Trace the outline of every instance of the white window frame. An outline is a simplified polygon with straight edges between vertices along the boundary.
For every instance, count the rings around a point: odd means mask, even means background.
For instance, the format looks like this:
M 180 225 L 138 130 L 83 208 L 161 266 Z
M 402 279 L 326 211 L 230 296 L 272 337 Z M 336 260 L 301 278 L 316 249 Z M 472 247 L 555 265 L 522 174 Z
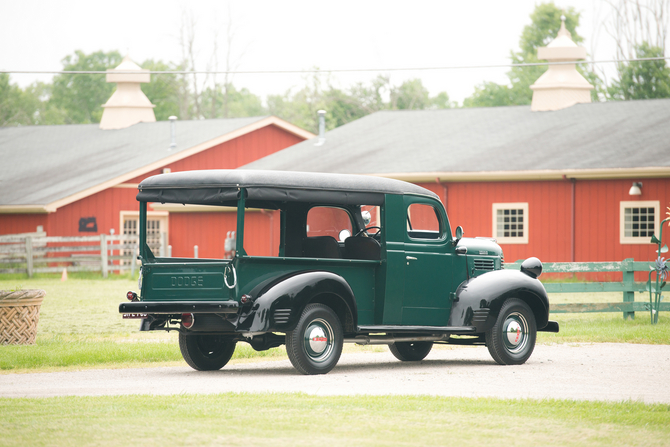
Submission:
M 656 234 L 659 228 L 660 222 L 660 201 L 621 201 L 620 204 L 620 244 L 651 244 L 651 236 L 637 237 L 629 237 L 625 236 L 625 208 L 654 208 L 654 229 L 653 234 Z
M 529 238 L 529 207 L 527 202 L 519 202 L 515 203 L 492 203 L 492 237 L 496 239 L 499 244 L 528 244 Z M 524 214 L 524 220 L 523 237 L 503 237 L 497 235 L 497 211 L 506 209 L 522 209 Z

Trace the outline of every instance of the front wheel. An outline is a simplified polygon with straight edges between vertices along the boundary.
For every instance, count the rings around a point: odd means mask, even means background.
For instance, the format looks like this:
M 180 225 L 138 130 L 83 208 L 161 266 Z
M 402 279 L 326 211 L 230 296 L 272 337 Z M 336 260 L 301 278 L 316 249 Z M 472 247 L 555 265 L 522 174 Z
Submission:
M 182 355 L 187 364 L 198 371 L 218 370 L 227 364 L 234 352 L 236 345 L 235 341 L 222 336 L 212 335 L 193 335 L 179 332 L 179 344 Z
M 300 373 L 310 375 L 327 373 L 335 367 L 341 355 L 343 344 L 343 332 L 339 319 L 332 309 L 322 304 L 311 304 L 306 306 L 294 331 L 286 333 L 286 350 L 291 363 Z
M 505 301 L 500 311 L 494 326 L 486 332 L 486 344 L 491 355 L 496 362 L 502 365 L 517 365 L 525 363 L 531 355 L 535 347 L 537 329 L 534 315 L 528 304 L 519 299 L 513 298 Z
M 432 348 L 434 342 L 397 342 L 389 345 L 389 349 L 396 358 L 402 361 L 421 361 L 428 355 Z

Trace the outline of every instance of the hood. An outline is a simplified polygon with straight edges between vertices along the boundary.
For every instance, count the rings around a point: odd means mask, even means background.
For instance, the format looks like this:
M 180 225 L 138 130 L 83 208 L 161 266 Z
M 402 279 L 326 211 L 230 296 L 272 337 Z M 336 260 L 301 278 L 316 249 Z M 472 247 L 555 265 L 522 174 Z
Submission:
M 464 246 L 467 247 L 467 254 L 470 255 L 495 256 L 502 256 L 502 250 L 500 246 L 490 238 L 461 238 L 456 246 L 460 247 Z

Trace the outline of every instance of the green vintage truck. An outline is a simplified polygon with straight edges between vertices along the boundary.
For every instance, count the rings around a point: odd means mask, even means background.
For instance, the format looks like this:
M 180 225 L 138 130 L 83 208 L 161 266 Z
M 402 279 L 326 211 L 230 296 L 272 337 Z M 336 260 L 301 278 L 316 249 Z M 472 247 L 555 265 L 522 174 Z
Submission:
M 420 186 L 391 179 L 354 175 L 242 170 L 207 170 L 164 174 L 150 177 L 139 184 L 141 273 L 139 294 L 130 290 L 119 311 L 126 317 L 141 319 L 140 331 L 178 331 L 181 352 L 186 362 L 196 370 L 218 370 L 229 361 L 238 342 L 246 342 L 259 351 L 285 345 L 290 362 L 302 374 L 324 374 L 336 367 L 344 343 L 386 344 L 400 361 L 420 361 L 428 355 L 434 343 L 487 346 L 492 358 L 501 365 L 523 364 L 532 355 L 538 331 L 558 332 L 558 323 L 548 320 L 549 304 L 546 291 L 538 279 L 543 267 L 537 258 L 526 259 L 520 271 L 504 270 L 502 248 L 491 238 L 464 238 L 460 226 L 453 235 L 444 207 L 436 194 Z M 236 207 L 236 237 L 230 259 L 201 259 L 156 257 L 147 243 L 147 203 L 158 203 Z M 254 234 L 245 234 L 245 218 L 256 210 L 280 211 L 277 256 L 251 256 L 245 250 Z

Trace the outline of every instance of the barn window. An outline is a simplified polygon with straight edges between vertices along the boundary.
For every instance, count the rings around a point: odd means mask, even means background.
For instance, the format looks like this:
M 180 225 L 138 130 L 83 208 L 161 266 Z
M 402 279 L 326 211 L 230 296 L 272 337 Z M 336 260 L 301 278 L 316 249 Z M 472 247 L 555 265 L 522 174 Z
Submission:
M 493 229 L 492 233 L 499 243 L 508 244 L 528 244 L 528 203 L 494 203 L 492 207 L 493 213 Z
M 620 243 L 625 244 L 646 244 L 651 243 L 651 238 L 659 227 L 659 221 L 660 201 L 641 201 L 627 202 L 620 202 Z

